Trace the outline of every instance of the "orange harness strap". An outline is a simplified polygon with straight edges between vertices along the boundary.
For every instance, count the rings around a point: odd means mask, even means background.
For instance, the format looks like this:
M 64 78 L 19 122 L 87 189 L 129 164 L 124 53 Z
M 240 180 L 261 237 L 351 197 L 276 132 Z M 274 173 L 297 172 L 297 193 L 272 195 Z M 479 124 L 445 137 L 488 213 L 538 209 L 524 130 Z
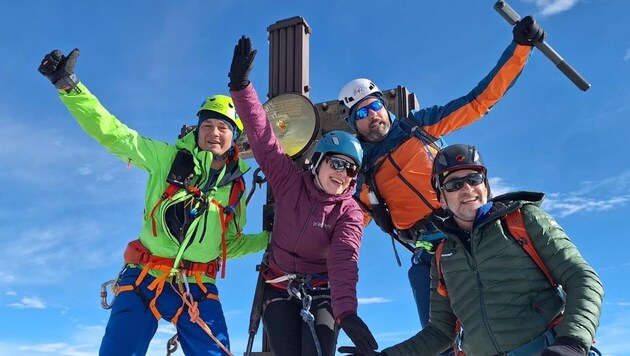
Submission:
M 157 266 L 167 266 L 172 267 L 174 264 L 174 259 L 152 255 L 148 249 L 138 240 L 134 240 L 128 244 L 124 254 L 124 260 L 126 264 L 146 265 L 151 264 Z M 185 270 L 188 276 L 190 276 L 197 272 L 205 273 L 209 277 L 215 279 L 219 268 L 218 259 L 207 262 L 195 262 L 184 260 L 180 261 L 178 269 Z
M 228 225 L 231 219 L 232 215 L 226 216 L 226 214 L 220 213 L 220 222 L 222 230 L 221 238 L 222 254 L 221 274 L 221 278 L 225 278 L 226 265 L 227 255 L 227 251 L 226 238 Z M 225 208 L 217 201 L 214 199 L 212 199 L 211 203 L 218 207 L 221 212 L 223 212 Z
M 158 296 L 162 293 L 165 283 L 170 276 L 173 268 L 174 259 L 166 258 L 152 255 L 146 247 L 138 240 L 134 240 L 129 243 L 124 254 L 125 263 L 130 264 L 142 265 L 143 269 L 136 280 L 133 285 L 128 285 L 119 287 L 116 295 L 121 292 L 131 291 L 138 287 L 144 279 L 150 270 L 156 270 L 162 272 L 148 287 L 151 291 L 155 291 L 155 295 L 151 300 L 149 304 L 150 309 L 157 320 L 162 318 L 161 314 L 156 306 Z M 211 278 L 216 278 L 219 266 L 217 260 L 204 263 L 193 262 L 182 260 L 179 267 L 186 276 L 195 276 L 195 280 L 197 284 L 207 297 L 209 294 L 202 281 L 202 273 Z M 178 309 L 174 322 L 175 324 L 182 311 Z M 218 297 L 214 297 L 218 300 Z

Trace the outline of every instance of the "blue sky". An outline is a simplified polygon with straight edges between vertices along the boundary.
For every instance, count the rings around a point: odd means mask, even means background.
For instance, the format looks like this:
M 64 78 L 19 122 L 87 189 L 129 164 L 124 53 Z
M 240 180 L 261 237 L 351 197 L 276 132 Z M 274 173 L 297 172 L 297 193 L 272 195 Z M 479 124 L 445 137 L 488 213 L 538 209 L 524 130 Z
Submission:
M 416 94 L 422 106 L 442 104 L 469 91 L 493 66 L 511 39 L 511 28 L 492 8 L 494 1 L 267 1 L 113 1 L 53 2 L 37 0 L 7 2 L 0 13 L 1 84 L 0 89 L 0 183 L 3 188 L 0 218 L 0 355 L 96 355 L 109 313 L 100 308 L 99 291 L 101 283 L 116 276 L 122 265 L 122 253 L 127 242 L 137 236 L 141 225 L 145 172 L 127 167 L 84 134 L 56 96 L 55 90 L 36 70 L 43 55 L 56 48 L 65 51 L 80 47 L 77 74 L 113 114 L 145 136 L 173 143 L 183 123 L 196 123 L 194 113 L 206 95 L 227 92 L 227 74 L 234 45 L 241 34 L 249 35 L 259 52 L 252 79 L 262 97 L 268 90 L 268 62 L 267 27 L 281 19 L 302 15 L 313 29 L 310 39 L 310 98 L 315 102 L 333 100 L 346 82 L 357 77 L 369 77 L 383 89 L 404 85 Z M 630 129 L 630 32 L 619 14 L 630 13 L 628 0 L 511 0 L 510 5 L 522 15 L 534 14 L 548 33 L 548 42 L 592 84 L 591 90 L 582 93 L 539 52 L 535 52 L 517 83 L 484 119 L 445 138 L 448 142 L 477 144 L 486 161 L 495 194 L 509 190 L 533 190 L 547 192 L 546 209 L 554 215 L 602 278 L 606 294 L 597 343 L 606 355 L 627 355 L 630 348 L 630 298 L 626 281 L 630 268 L 624 224 L 630 215 L 630 166 L 624 149 Z M 390 243 L 376 227 L 367 227 L 360 259 L 359 314 L 371 328 L 382 348 L 403 340 L 419 331 L 419 323 L 407 281 L 408 254 L 399 248 L 405 265 L 397 267 Z M 259 255 L 229 261 L 226 279 L 218 282 L 235 354 L 242 354 L 247 340 L 247 326 Z M 248 233 L 261 228 L 262 189 L 250 203 Z M 155 337 L 149 355 L 164 355 L 165 341 L 173 334 L 173 328 L 164 322 Z M 349 340 L 342 334 L 340 344 Z

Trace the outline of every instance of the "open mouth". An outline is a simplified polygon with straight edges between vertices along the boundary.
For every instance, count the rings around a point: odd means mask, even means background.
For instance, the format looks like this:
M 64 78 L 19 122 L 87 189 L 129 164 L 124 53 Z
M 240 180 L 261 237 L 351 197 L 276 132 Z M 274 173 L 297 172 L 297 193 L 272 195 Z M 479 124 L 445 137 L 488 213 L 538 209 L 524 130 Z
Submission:
M 461 202 L 461 204 L 469 204 L 477 201 L 480 199 L 477 197 L 468 197 L 470 198 L 463 199 Z
M 338 185 L 342 185 L 343 184 L 343 180 L 340 179 L 335 177 L 330 177 L 330 180 L 334 183 Z

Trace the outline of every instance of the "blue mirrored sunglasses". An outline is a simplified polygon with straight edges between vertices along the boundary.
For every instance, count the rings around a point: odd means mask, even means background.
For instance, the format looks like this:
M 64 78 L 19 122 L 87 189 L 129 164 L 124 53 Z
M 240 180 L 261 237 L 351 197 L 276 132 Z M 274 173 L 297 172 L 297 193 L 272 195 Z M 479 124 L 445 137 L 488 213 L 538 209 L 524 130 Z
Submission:
M 336 157 L 332 156 L 328 156 L 324 159 L 329 165 L 332 169 L 338 172 L 341 172 L 345 170 L 348 177 L 355 177 L 358 173 L 358 168 L 356 164 L 347 161 L 341 158 Z
M 384 104 L 381 100 L 376 100 L 368 105 L 361 108 L 357 110 L 355 114 L 356 118 L 356 120 L 361 120 L 365 118 L 369 115 L 369 110 L 375 111 L 375 112 L 383 108 Z
M 484 182 L 485 178 L 484 174 L 479 172 L 475 172 L 463 177 L 455 178 L 443 183 L 442 188 L 447 192 L 454 192 L 459 190 L 463 188 L 465 182 L 472 187 L 476 186 Z

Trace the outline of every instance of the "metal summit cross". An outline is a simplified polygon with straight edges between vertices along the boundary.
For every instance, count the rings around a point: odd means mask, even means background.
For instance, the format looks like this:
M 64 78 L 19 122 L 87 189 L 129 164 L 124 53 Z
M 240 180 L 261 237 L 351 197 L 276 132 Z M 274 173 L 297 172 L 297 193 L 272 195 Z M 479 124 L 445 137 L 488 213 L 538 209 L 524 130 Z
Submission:
M 309 41 L 312 30 L 302 17 L 297 16 L 279 21 L 267 28 L 269 35 L 269 87 L 265 109 L 277 135 L 287 151 L 285 144 L 292 137 L 281 137 L 276 130 L 280 130 L 289 135 L 301 135 L 308 143 L 292 156 L 297 165 L 303 165 L 313 144 L 324 134 L 333 130 L 342 130 L 353 133 L 353 129 L 346 123 L 347 109 L 337 99 L 314 104 L 308 99 L 311 88 L 309 81 Z M 262 335 L 262 352 L 251 352 L 252 346 L 262 315 L 262 292 L 264 282 L 259 275 L 250 316 L 249 335 L 246 356 L 272 356 L 264 328 Z M 415 95 L 402 86 L 383 91 L 383 98 L 389 111 L 393 112 L 398 117 L 405 117 L 410 110 L 420 108 Z M 263 209 L 263 228 L 269 229 L 273 226 L 274 201 L 271 190 L 267 186 L 267 199 Z M 301 115 L 314 113 L 315 123 L 307 123 Z M 299 101 L 308 101 L 311 110 L 305 110 Z M 314 127 L 313 134 L 306 132 Z M 287 100 L 277 100 L 286 96 Z

